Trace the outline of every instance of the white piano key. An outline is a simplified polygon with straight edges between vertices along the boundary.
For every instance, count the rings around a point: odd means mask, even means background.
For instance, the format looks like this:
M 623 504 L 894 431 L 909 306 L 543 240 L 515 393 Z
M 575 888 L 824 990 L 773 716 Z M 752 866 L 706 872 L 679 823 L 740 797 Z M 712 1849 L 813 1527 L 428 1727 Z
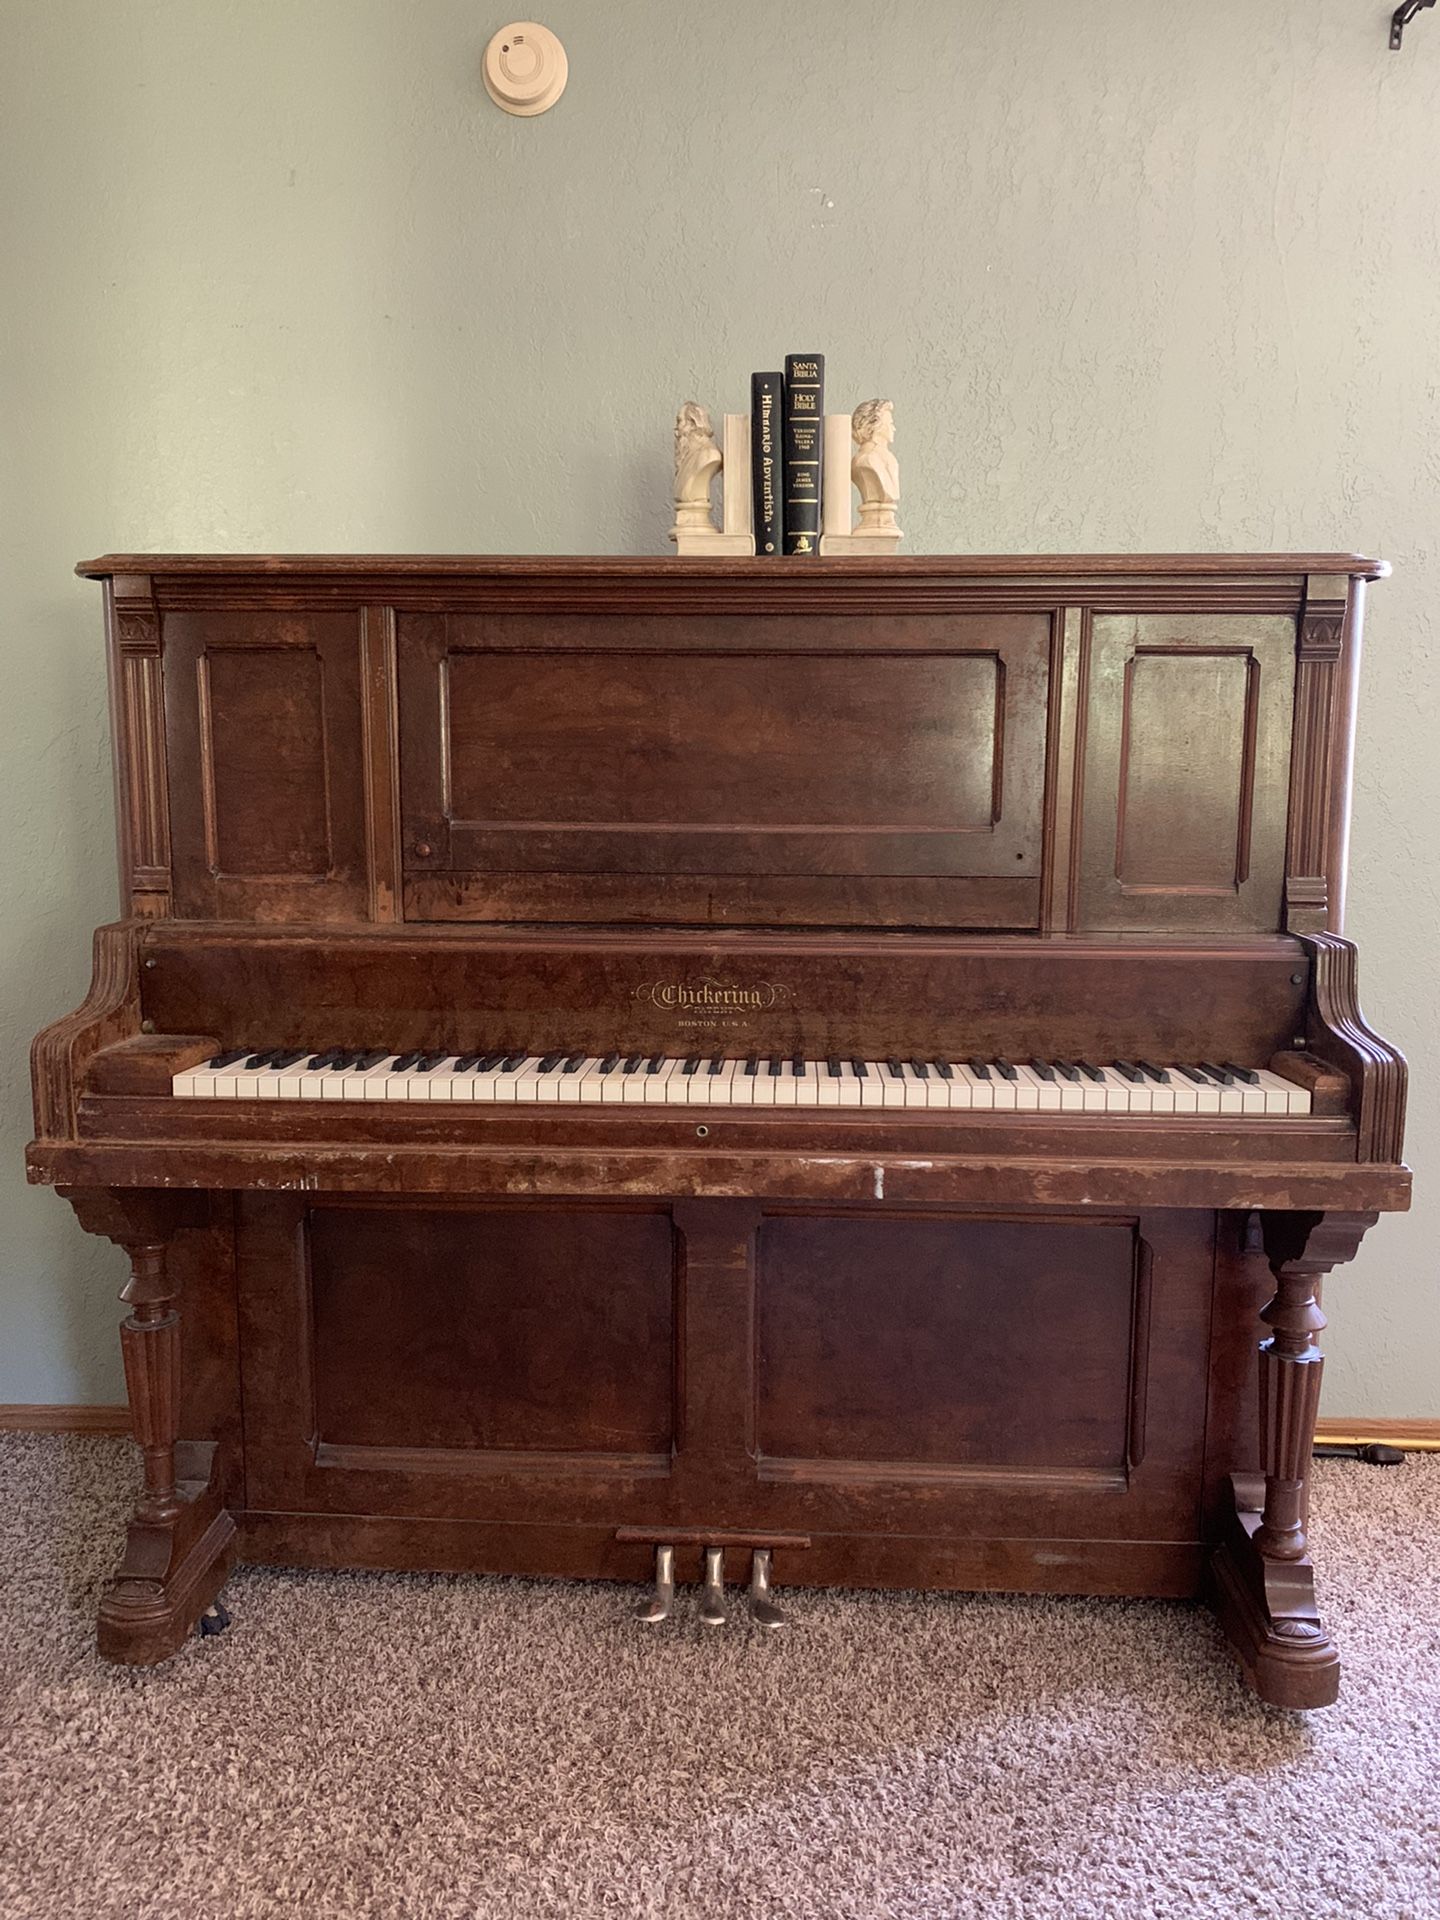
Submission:
M 747 1072 L 743 1075 L 745 1100 L 752 1106 L 775 1106 L 774 1078 L 770 1072 L 768 1059 L 760 1059 L 753 1076 Z
M 537 1103 L 539 1099 L 539 1084 L 542 1078 L 539 1069 L 541 1059 L 549 1056 L 535 1054 L 529 1056 L 513 1071 L 514 1098 L 517 1103 Z
M 603 1098 L 603 1083 L 606 1076 L 601 1073 L 602 1056 L 595 1056 L 586 1062 L 583 1071 L 576 1076 L 575 1098 L 582 1104 L 599 1104 Z
M 1306 1116 L 1311 1110 L 1311 1096 L 1309 1090 L 1267 1069 L 1261 1069 L 1259 1076 L 1261 1086 L 1267 1096 L 1266 1112 Z
M 1193 1116 L 1199 1112 L 1198 1089 L 1173 1065 L 1168 1067 L 1173 1099 L 1173 1111 L 1178 1115 Z
M 971 1111 L 993 1111 L 995 1104 L 993 1081 L 980 1078 L 968 1064 L 956 1063 L 955 1067 L 956 1081 L 964 1093 L 966 1108 Z
M 672 1073 L 679 1071 L 681 1062 L 672 1058 L 665 1058 L 657 1070 L 652 1073 L 647 1069 L 641 1076 L 643 1090 L 642 1095 L 643 1104 L 667 1104 L 667 1084 Z
M 1058 1082 L 1046 1081 L 1030 1067 L 1022 1064 L 1017 1066 L 1020 1084 L 1027 1088 L 1033 1088 L 1035 1095 L 1035 1106 L 1037 1111 L 1057 1112 L 1061 1110 L 1061 1099 Z
M 1008 1078 L 999 1074 L 998 1068 L 992 1070 L 1001 1084 L 1009 1087 L 1012 1093 L 1015 1111 L 1037 1113 L 1040 1105 L 1038 1094 L 1038 1080 L 1029 1070 L 1012 1062 L 1014 1077 Z
M 298 1097 L 300 1081 L 308 1070 L 308 1054 L 289 1066 L 278 1071 L 272 1070 L 268 1076 L 269 1085 L 262 1097 L 287 1100 Z
M 802 1073 L 795 1079 L 796 1095 L 796 1105 L 800 1107 L 815 1107 L 819 1106 L 820 1074 L 825 1071 L 824 1064 L 813 1059 L 806 1059 Z
M 1172 1114 L 1176 1111 L 1176 1095 L 1173 1083 L 1174 1077 L 1172 1074 L 1168 1082 L 1157 1083 L 1147 1076 L 1146 1081 L 1150 1097 L 1150 1112 Z

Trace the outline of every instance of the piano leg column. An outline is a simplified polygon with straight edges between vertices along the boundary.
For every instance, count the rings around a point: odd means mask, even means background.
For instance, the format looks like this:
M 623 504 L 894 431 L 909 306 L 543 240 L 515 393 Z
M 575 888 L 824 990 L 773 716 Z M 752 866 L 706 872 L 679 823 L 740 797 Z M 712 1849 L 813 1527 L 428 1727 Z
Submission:
M 1340 1656 L 1318 1614 L 1306 1533 L 1309 1472 L 1323 1365 L 1316 1338 L 1326 1324 L 1315 1293 L 1322 1275 L 1353 1257 L 1376 1214 L 1268 1213 L 1259 1218 L 1263 1248 L 1275 1281 L 1275 1293 L 1260 1315 L 1270 1332 L 1259 1348 L 1259 1438 L 1263 1482 L 1250 1475 L 1232 1475 L 1234 1510 L 1211 1568 L 1219 1622 L 1236 1648 L 1247 1678 L 1263 1700 L 1280 1707 L 1302 1709 L 1332 1704 L 1339 1692 Z
M 177 1282 L 172 1276 L 170 1250 L 175 1233 L 205 1221 L 204 1197 L 111 1190 L 66 1193 L 83 1227 L 118 1243 L 131 1259 L 131 1276 L 120 1296 L 131 1309 L 121 1328 L 121 1344 L 134 1437 L 143 1457 L 143 1485 L 128 1531 L 125 1553 L 99 1608 L 98 1645 L 102 1656 L 127 1664 L 152 1665 L 173 1655 L 215 1600 L 231 1566 L 235 1526 L 219 1492 L 214 1442 L 184 1444 L 180 1439 L 181 1377 L 181 1325 Z

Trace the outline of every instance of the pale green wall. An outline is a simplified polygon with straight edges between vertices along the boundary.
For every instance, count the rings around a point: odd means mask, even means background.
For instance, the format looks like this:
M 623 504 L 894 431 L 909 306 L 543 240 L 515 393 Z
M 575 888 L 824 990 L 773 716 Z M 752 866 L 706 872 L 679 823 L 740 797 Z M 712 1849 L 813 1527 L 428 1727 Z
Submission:
M 1412 1053 L 1418 1211 L 1379 1227 L 1357 1265 L 1330 1284 L 1330 1412 L 1440 1415 L 1434 1246 L 1440 1229 L 1440 1043 L 1434 997 L 1440 745 L 1436 730 L 1437 483 L 1440 479 L 1440 14 L 1419 16 L 1402 56 L 1385 50 L 1386 5 L 1358 0 L 1031 0 L 833 0 L 819 8 L 640 0 L 547 0 L 540 12 L 570 50 L 569 92 L 538 121 L 504 118 L 482 94 L 478 56 L 503 14 L 447 0 L 0 0 L 0 292 L 4 458 L 0 462 L 0 736 L 4 757 L 0 1401 L 118 1399 L 114 1253 L 82 1238 L 60 1201 L 22 1186 L 29 1036 L 83 994 L 91 926 L 114 911 L 98 589 L 70 577 L 75 559 L 113 548 L 661 552 L 672 417 L 681 397 L 740 407 L 749 371 L 796 347 L 827 352 L 832 401 L 894 395 L 912 550 L 1358 548 L 1390 557 L 1397 577 L 1373 592 L 1357 777 L 1352 912 L 1370 1017 Z

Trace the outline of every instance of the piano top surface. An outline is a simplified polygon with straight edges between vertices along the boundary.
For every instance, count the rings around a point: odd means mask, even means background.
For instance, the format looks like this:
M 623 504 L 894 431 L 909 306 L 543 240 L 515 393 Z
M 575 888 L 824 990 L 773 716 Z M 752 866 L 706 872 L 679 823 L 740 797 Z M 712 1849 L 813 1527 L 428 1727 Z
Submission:
M 683 559 L 672 556 L 601 556 L 462 554 L 242 554 L 110 553 L 76 565 L 76 574 L 93 579 L 124 575 L 214 576 L 243 575 L 291 576 L 385 574 L 402 577 L 564 576 L 623 580 L 758 577 L 768 581 L 855 577 L 963 580 L 1010 578 L 1044 581 L 1139 577 L 1297 577 L 1309 574 L 1379 579 L 1390 574 L 1388 562 L 1354 553 L 1213 553 L 1183 554 L 943 554 L 812 560 L 780 566 L 765 558 Z

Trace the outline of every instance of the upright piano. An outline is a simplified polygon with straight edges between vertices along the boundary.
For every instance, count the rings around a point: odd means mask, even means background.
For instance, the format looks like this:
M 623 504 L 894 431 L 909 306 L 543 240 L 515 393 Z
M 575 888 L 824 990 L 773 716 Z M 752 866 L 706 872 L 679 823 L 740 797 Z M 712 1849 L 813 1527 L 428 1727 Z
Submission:
M 1341 937 L 1352 733 L 1364 589 L 1387 568 L 1353 554 L 757 561 L 110 555 L 78 569 L 105 588 L 124 918 L 97 931 L 90 995 L 34 1042 L 31 1172 L 130 1256 L 121 1341 L 144 1487 L 98 1621 L 101 1653 L 136 1665 L 166 1659 L 215 1609 L 234 1561 L 641 1581 L 652 1621 L 692 1582 L 706 1623 L 749 1610 L 767 1625 L 811 1585 L 1206 1597 L 1259 1695 L 1287 1708 L 1333 1701 L 1340 1671 L 1307 1553 L 1307 1478 L 1321 1377 L 1319 1283 L 1384 1211 L 1405 1208 L 1404 1061 L 1361 1017 L 1353 946 Z

